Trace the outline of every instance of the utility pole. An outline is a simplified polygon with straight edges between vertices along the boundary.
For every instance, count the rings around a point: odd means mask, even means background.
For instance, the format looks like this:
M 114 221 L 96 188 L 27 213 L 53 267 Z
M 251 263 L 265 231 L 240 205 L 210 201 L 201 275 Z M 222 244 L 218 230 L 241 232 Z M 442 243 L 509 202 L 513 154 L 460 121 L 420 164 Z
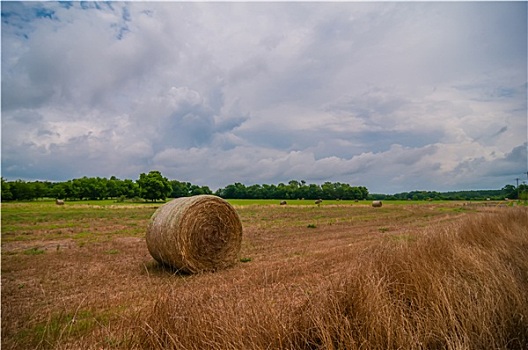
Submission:
M 517 178 L 516 177 L 517 189 L 517 193 L 518 191 L 517 196 L 518 201 L 520 197 L 519 194 L 519 180 L 521 179 Z

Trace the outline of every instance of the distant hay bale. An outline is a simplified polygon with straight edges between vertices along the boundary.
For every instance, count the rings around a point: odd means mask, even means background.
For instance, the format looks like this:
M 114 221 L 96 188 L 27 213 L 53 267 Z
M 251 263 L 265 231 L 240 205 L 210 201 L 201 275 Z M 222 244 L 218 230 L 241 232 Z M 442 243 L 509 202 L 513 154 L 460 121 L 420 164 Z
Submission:
M 56 205 L 64 205 L 64 200 L 56 199 Z
M 160 263 L 165 264 L 184 272 L 195 273 L 206 271 L 213 271 L 234 265 L 238 259 L 242 238 L 242 225 L 236 210 L 226 201 L 219 197 L 211 195 L 197 195 L 199 196 L 177 198 L 158 208 L 152 216 L 147 229 L 146 240 L 148 249 L 153 258 Z
M 283 200 L 283 201 L 280 202 L 280 205 L 287 205 L 287 202 Z
M 324 201 L 322 199 L 319 199 L 315 201 L 316 206 L 317 205 L 319 205 Z
M 382 207 L 382 201 L 373 201 L 372 203 L 372 207 Z

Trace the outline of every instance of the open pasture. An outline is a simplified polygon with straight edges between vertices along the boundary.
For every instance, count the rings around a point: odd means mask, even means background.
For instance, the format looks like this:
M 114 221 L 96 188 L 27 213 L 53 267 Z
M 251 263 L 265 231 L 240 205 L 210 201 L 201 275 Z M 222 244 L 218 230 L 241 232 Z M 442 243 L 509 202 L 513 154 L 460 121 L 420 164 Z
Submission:
M 311 201 L 288 201 L 288 205 L 280 206 L 278 201 L 232 201 L 240 216 L 244 231 L 239 263 L 231 269 L 198 275 L 183 275 L 159 266 L 148 253 L 145 241 L 145 231 L 150 217 L 162 203 L 67 202 L 62 207 L 50 202 L 2 203 L 2 349 L 48 348 L 53 349 L 267 349 L 473 349 L 493 348 L 524 349 L 528 346 L 528 274 L 527 208 L 501 208 L 463 205 L 455 202 L 384 202 L 382 208 L 372 208 L 369 202 L 324 201 L 319 207 Z

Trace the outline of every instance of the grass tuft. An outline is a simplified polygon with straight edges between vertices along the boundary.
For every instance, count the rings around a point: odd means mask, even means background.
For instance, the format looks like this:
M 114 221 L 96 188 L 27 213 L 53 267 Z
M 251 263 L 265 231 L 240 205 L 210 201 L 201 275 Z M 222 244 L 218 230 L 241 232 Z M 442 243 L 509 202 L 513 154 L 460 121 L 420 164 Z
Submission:
M 40 255 L 45 253 L 45 250 L 43 250 L 37 247 L 33 247 L 33 248 L 28 249 L 23 252 L 26 255 Z

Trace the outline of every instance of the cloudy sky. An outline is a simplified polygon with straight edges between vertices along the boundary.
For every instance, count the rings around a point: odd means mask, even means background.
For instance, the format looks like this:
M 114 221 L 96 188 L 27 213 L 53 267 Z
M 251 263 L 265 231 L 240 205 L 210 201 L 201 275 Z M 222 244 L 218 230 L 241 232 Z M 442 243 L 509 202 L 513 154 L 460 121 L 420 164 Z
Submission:
M 415 190 L 497 189 L 527 178 L 527 2 L 421 2 L 276 3 L 133 2 L 117 3 L 2 2 L 1 70 L 2 88 L 2 176 L 9 180 L 65 180 L 85 176 L 137 179 L 140 173 L 158 169 L 166 177 L 218 189 L 234 182 L 276 184 L 294 179 L 310 183 L 341 182 L 367 187 L 371 193 L 392 193 Z

